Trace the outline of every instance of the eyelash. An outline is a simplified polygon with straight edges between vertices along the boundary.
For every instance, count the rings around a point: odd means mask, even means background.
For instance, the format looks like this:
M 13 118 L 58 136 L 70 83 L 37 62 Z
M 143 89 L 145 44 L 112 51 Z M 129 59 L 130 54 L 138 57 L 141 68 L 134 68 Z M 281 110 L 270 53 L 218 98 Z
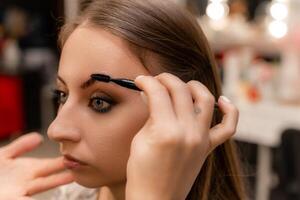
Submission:
M 91 97 L 89 101 L 88 106 L 92 108 L 93 110 L 94 111 L 98 113 L 106 113 L 110 111 L 115 104 L 115 102 L 107 97 L 101 96 L 103 97 L 99 97 L 98 96 L 94 97 Z M 57 111 L 60 107 L 62 105 L 66 102 L 67 94 L 64 92 L 60 90 L 53 90 L 53 102 L 55 103 L 55 107 Z M 96 102 L 94 101 L 99 101 L 100 99 L 102 106 L 104 102 L 110 105 L 106 107 L 101 109 L 95 108 L 96 107 L 92 104 Z M 65 100 L 62 99 L 65 98 Z

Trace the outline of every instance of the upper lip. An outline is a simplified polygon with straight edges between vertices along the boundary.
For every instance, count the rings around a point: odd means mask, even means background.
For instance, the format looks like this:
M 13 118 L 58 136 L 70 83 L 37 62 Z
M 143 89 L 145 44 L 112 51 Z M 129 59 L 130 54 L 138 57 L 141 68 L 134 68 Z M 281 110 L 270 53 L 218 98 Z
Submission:
M 64 157 L 69 160 L 80 163 L 80 164 L 85 165 L 87 164 L 85 163 L 84 162 L 80 160 L 75 158 L 72 156 L 68 154 L 65 154 Z

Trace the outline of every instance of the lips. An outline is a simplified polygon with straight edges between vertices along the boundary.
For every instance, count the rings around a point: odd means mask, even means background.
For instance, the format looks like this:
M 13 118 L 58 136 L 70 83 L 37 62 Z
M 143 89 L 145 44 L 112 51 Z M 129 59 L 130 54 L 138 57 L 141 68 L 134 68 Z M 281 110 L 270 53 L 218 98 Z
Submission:
M 71 169 L 75 169 L 82 166 L 87 165 L 87 164 L 69 155 L 64 155 L 64 159 L 63 162 L 66 168 Z

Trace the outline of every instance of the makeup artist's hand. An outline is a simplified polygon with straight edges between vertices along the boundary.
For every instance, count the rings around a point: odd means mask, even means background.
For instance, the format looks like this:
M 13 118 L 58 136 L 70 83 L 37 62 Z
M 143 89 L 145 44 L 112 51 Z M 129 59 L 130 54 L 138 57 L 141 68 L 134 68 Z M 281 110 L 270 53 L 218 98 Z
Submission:
M 213 96 L 205 86 L 197 81 L 192 81 L 185 83 L 175 76 L 164 72 L 156 77 L 146 76 L 140 77 L 135 80 L 136 85 L 144 91 L 149 109 L 149 119 L 141 130 L 137 133 L 132 142 L 130 155 L 127 166 L 127 174 L 126 199 L 134 200 L 137 199 L 159 199 L 164 200 L 185 199 L 191 188 L 205 160 L 210 152 L 230 138 L 234 133 L 236 129 L 238 118 L 238 112 L 235 106 L 229 102 L 228 98 L 222 97 L 218 100 L 218 105 L 220 109 L 224 114 L 223 121 L 215 127 L 210 128 L 213 114 L 215 101 Z
M 32 133 L 22 136 L 7 146 L 0 148 L 0 200 L 27 200 L 32 199 L 30 196 L 50 189 L 60 185 L 66 184 L 72 182 L 73 178 L 69 172 L 59 172 L 65 169 L 61 158 L 44 159 L 19 157 L 21 155 L 31 151 L 36 148 L 41 144 L 42 140 L 41 136 L 36 133 Z

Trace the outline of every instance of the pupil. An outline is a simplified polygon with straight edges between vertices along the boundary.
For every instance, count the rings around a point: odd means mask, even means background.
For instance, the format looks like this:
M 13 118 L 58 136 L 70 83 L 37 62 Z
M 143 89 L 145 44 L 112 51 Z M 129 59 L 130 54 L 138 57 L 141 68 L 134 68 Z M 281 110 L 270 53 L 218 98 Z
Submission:
M 96 100 L 96 104 L 97 106 L 101 105 L 101 100 L 97 99 L 99 100 Z

